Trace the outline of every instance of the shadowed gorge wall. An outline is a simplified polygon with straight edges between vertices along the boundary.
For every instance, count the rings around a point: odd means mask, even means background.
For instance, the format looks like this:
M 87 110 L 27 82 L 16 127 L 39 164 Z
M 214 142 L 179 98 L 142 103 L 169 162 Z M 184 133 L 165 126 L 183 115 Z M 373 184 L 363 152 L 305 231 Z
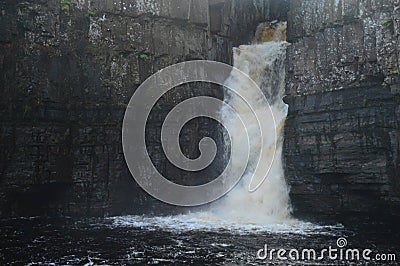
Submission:
M 297 215 L 308 217 L 319 215 L 330 217 L 372 216 L 381 219 L 399 214 L 400 198 L 400 134 L 400 78 L 399 74 L 400 12 L 399 2 L 394 0 L 375 1 L 371 0 L 305 1 L 291 1 L 288 16 L 288 41 L 292 43 L 288 50 L 286 92 L 287 96 L 285 101 L 289 104 L 289 114 L 285 131 L 285 142 L 286 176 L 291 186 L 291 198 Z
M 0 122 L 0 216 L 49 214 L 54 215 L 100 215 L 151 212 L 174 212 L 174 208 L 162 204 L 145 194 L 131 177 L 124 160 L 121 144 L 121 125 L 126 105 L 137 87 L 153 73 L 174 63 L 195 59 L 207 59 L 232 63 L 232 47 L 251 42 L 258 24 L 267 20 L 288 20 L 287 39 L 291 44 L 287 51 L 286 78 L 286 102 L 290 105 L 285 131 L 284 155 L 286 166 L 286 178 L 291 187 L 291 199 L 295 214 L 301 217 L 383 216 L 399 214 L 400 201 L 400 80 L 399 71 L 400 5 L 398 0 L 295 0 L 291 1 L 235 0 L 149 0 L 108 0 L 100 1 L 78 0 L 2 0 L 0 4 Z M 166 162 L 160 142 L 160 126 L 166 114 L 178 102 L 195 95 L 205 94 L 222 98 L 222 92 L 216 87 L 204 84 L 194 84 L 178 88 L 161 100 L 152 113 L 148 125 L 149 152 L 158 169 L 177 182 L 190 183 L 189 179 Z M 206 119 L 192 122 L 185 128 L 181 143 L 189 157 L 196 157 L 198 140 L 205 134 L 220 140 L 222 132 L 214 122 Z M 214 174 L 220 167 L 218 159 L 209 171 Z
M 228 1 L 202 0 L 146 1 L 120 0 L 88 1 L 84 0 L 18 1 L 0 1 L 0 71 L 1 105 L 0 160 L 0 216 L 45 214 L 52 215 L 98 215 L 149 212 L 170 212 L 169 208 L 148 196 L 139 188 L 131 177 L 125 164 L 121 144 L 121 126 L 126 105 L 136 88 L 151 74 L 174 63 L 195 59 L 208 59 L 230 63 L 232 46 L 250 41 L 259 22 L 264 21 L 268 15 L 268 1 Z M 219 89 L 204 85 L 195 85 L 191 89 L 187 86 L 165 96 L 151 115 L 148 130 L 149 151 L 155 164 L 174 179 L 179 174 L 166 163 L 164 157 L 158 155 L 162 153 L 158 127 L 168 111 L 178 102 L 197 93 L 223 97 Z M 186 133 L 193 138 L 184 138 L 182 142 L 188 155 L 196 156 L 199 136 L 206 133 L 217 138 L 221 133 L 211 121 L 199 121 L 187 126 Z M 183 175 L 179 181 L 186 183 Z

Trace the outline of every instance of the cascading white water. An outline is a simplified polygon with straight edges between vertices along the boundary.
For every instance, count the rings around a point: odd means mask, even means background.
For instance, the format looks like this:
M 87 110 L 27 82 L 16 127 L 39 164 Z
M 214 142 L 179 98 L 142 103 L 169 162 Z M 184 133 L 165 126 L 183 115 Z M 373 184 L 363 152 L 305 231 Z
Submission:
M 261 158 L 260 164 L 273 160 L 272 166 L 266 179 L 262 184 L 263 176 L 253 176 L 257 160 L 257 153 L 251 153 L 246 171 L 240 183 L 219 202 L 212 205 L 210 213 L 203 213 L 203 218 L 214 219 L 240 223 L 268 224 L 293 222 L 290 217 L 289 190 L 285 180 L 282 162 L 283 129 L 288 110 L 288 106 L 283 101 L 285 85 L 285 63 L 287 42 L 283 41 L 286 27 L 286 23 L 278 23 L 277 30 L 272 33 L 268 42 L 251 45 L 243 45 L 238 48 L 234 49 L 234 66 L 252 78 L 262 90 L 271 106 L 275 121 L 270 117 L 265 118 L 271 127 L 263 137 L 263 146 L 261 147 L 261 141 L 257 141 L 256 134 L 259 128 L 255 126 L 247 129 L 250 137 L 251 150 L 267 149 L 266 157 Z M 243 108 L 243 101 L 241 97 L 227 90 L 225 101 L 239 111 L 241 116 L 249 120 L 255 119 L 252 113 L 247 113 L 249 108 Z M 247 84 L 236 77 L 231 75 L 226 82 L 226 86 L 232 88 L 242 88 Z M 230 113 L 222 109 L 222 116 L 225 124 L 234 123 Z M 229 137 L 233 139 L 240 140 L 246 137 L 246 132 L 236 131 Z M 249 182 L 261 185 L 255 192 L 249 192 Z M 256 101 L 260 105 L 251 107 L 255 109 L 268 108 L 260 101 Z M 247 154 L 243 153 L 243 160 L 247 160 Z M 256 91 L 253 97 L 258 97 Z M 230 128 L 236 128 L 232 124 Z M 260 26 L 259 31 L 263 30 Z

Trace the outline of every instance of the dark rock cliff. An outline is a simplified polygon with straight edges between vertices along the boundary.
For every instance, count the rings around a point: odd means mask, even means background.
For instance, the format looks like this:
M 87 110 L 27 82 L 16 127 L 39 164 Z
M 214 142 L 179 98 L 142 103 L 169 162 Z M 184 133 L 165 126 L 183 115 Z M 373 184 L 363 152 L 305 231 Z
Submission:
M 0 215 L 98 215 L 148 212 L 148 205 L 163 211 L 168 207 L 161 205 L 142 191 L 131 177 L 125 163 L 121 145 L 121 126 L 126 105 L 136 88 L 150 75 L 168 65 L 192 59 L 208 59 L 231 63 L 232 46 L 250 41 L 258 23 L 265 20 L 268 14 L 269 6 L 267 1 L 237 0 L 184 0 L 162 1 L 106 0 L 102 1 L 74 0 L 24 1 L 6 0 L 0 2 L 0 88 L 1 92 L 0 173 Z M 165 162 L 165 158 L 155 156 L 161 153 L 160 132 L 158 127 L 169 107 L 197 91 L 186 88 L 163 98 L 164 111 L 155 111 L 149 124 L 148 139 L 153 161 L 164 173 L 174 173 Z M 204 122 L 201 129 L 200 123 L 188 126 L 189 134 L 198 136 L 206 128 L 215 128 Z M 192 138 L 185 142 L 189 155 L 199 140 Z M 221 97 L 221 91 L 210 89 L 208 94 Z M 219 136 L 217 130 L 209 134 Z
M 286 175 L 291 187 L 291 196 L 295 212 L 298 216 L 311 217 L 321 215 L 330 218 L 372 217 L 382 219 L 400 214 L 400 85 L 400 2 L 395 0 L 340 0 L 334 1 L 300 0 L 291 1 L 288 16 L 288 41 L 292 43 L 288 50 L 286 101 L 290 106 L 285 135 L 285 147 Z
M 156 210 L 174 211 L 145 194 L 131 178 L 123 157 L 121 142 L 121 124 L 127 102 L 140 83 L 153 73 L 171 64 L 193 59 L 208 59 L 231 63 L 231 47 L 250 41 L 258 23 L 267 19 L 288 20 L 288 41 L 293 44 L 288 48 L 286 102 L 290 105 L 285 134 L 286 177 L 291 187 L 291 197 L 295 215 L 302 217 L 380 217 L 399 214 L 400 201 L 400 94 L 399 59 L 400 5 L 398 0 L 295 0 L 291 1 L 235 0 L 175 0 L 171 1 L 107 0 L 102 1 L 72 0 L 27 1 L 3 0 L 0 4 L 0 122 L 0 215 L 97 215 L 135 213 Z M 188 87 L 166 96 L 152 115 L 149 127 L 149 152 L 159 169 L 170 176 L 182 176 L 160 154 L 159 126 L 169 109 L 184 98 L 207 91 L 212 96 L 223 97 L 217 88 L 198 85 L 194 90 Z M 217 139 L 221 133 L 211 121 L 205 120 L 187 126 L 188 135 L 197 137 L 182 140 L 188 155 L 196 155 L 198 139 L 206 132 Z

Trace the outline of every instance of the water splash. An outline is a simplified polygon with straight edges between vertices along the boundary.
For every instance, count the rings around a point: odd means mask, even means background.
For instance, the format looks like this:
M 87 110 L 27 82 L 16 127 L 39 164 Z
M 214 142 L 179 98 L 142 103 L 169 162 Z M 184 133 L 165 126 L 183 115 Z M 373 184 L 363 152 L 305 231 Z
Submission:
M 214 216 L 209 213 L 202 213 L 200 216 L 198 212 L 197 214 L 187 214 L 174 216 L 160 217 L 128 216 L 123 216 L 108 218 L 106 219 L 111 222 L 109 226 L 113 228 L 123 227 L 142 228 L 149 231 L 155 231 L 160 230 L 172 232 L 186 232 L 190 231 L 197 232 L 225 232 L 242 235 L 267 233 L 301 235 L 320 235 L 335 236 L 340 235 L 339 232 L 345 228 L 341 224 L 332 225 L 318 225 L 307 222 L 298 222 L 293 220 L 293 223 L 277 224 L 241 224 L 234 221 L 225 221 L 219 220 Z

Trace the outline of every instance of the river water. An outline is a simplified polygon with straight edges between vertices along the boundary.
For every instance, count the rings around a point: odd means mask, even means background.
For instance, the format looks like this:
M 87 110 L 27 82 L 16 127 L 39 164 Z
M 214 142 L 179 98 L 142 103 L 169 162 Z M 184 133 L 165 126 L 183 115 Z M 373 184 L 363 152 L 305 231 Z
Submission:
M 274 225 L 266 226 L 230 224 L 194 218 L 191 214 L 172 217 L 147 218 L 142 216 L 129 216 L 87 220 L 26 218 L 0 220 L 0 265 L 142 265 L 147 264 L 176 265 L 300 265 L 397 265 L 396 262 L 388 262 L 345 260 L 333 260 L 326 258 L 320 261 L 309 261 L 297 260 L 283 261 L 274 256 L 272 260 L 257 260 L 257 251 L 267 245 L 269 249 L 310 249 L 321 250 L 329 246 L 337 247 L 337 238 L 346 237 L 349 248 L 371 249 L 373 253 L 392 254 L 399 255 L 399 235 L 396 230 L 378 224 L 365 226 L 361 225 L 344 227 L 340 224 L 323 226 L 309 223 L 299 223 L 295 225 Z

